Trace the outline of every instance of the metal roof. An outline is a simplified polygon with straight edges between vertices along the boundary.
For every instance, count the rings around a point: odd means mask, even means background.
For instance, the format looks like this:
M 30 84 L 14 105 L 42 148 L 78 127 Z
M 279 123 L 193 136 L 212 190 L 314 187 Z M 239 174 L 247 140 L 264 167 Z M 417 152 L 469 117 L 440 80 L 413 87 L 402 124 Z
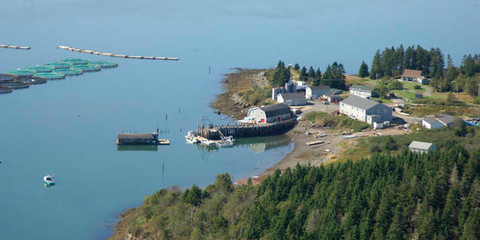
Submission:
M 433 118 L 425 118 L 422 120 L 432 125 L 433 124 L 437 122 L 440 123 L 439 121 Z
M 330 87 L 328 86 L 322 85 L 324 86 L 310 86 L 308 87 L 312 90 L 321 90 L 330 89 Z
M 413 149 L 428 150 L 432 147 L 433 144 L 432 143 L 416 141 L 412 141 L 409 146 L 410 149 Z
M 362 85 L 355 85 L 357 84 L 353 85 L 349 88 L 352 90 L 363 91 L 373 91 L 374 89 L 373 87 Z
M 290 109 L 288 105 L 282 103 L 278 103 L 280 104 L 276 104 L 262 107 L 260 109 L 264 111 L 266 115 L 266 117 L 278 116 L 281 115 L 288 114 L 290 113 Z
M 341 102 L 342 103 L 359 108 L 365 110 L 367 110 L 381 103 L 368 99 L 362 98 L 357 96 L 351 95 L 351 96 Z
M 292 100 L 301 99 L 305 99 L 305 93 L 303 92 L 298 92 L 296 93 L 280 93 L 280 94 L 284 100 Z
M 455 118 L 453 116 L 445 114 L 439 114 L 436 119 L 441 122 L 441 123 L 445 125 L 449 125 L 453 123 L 455 120 Z
M 134 133 L 119 133 L 118 135 L 118 139 L 154 139 L 154 135 L 152 134 Z

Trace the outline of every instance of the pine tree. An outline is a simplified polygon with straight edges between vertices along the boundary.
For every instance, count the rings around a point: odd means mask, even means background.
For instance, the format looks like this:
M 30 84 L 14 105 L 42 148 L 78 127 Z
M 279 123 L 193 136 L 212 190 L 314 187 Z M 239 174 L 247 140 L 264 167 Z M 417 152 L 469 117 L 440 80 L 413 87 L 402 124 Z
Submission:
M 369 75 L 368 68 L 368 66 L 363 60 L 359 70 L 359 76 L 363 78 L 366 77 L 370 76 Z
M 377 79 L 383 77 L 383 71 L 381 71 L 381 57 L 380 52 L 378 49 L 377 52 L 375 54 L 371 67 L 370 78 L 373 79 Z

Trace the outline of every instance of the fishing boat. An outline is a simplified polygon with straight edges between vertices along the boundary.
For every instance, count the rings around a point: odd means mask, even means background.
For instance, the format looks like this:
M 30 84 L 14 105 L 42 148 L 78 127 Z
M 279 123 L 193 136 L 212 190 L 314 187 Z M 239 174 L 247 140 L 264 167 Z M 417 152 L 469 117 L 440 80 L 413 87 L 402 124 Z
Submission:
M 192 131 L 188 131 L 188 134 L 184 137 L 186 138 L 186 142 L 189 144 L 196 144 L 200 143 L 200 140 L 199 140 L 197 135 Z
M 45 184 L 47 185 L 45 186 L 50 186 L 54 185 L 56 181 L 55 182 L 55 178 L 51 175 L 45 175 L 43 179 Z

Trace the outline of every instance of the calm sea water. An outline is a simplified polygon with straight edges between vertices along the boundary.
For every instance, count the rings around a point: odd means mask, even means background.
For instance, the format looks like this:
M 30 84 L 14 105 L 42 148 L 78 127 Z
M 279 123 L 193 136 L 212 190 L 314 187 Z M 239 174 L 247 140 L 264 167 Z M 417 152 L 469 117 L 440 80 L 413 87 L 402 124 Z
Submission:
M 473 0 L 452 3 L 448 0 L 402 1 L 379 0 L 369 1 L 310 1 L 260 1 L 252 0 L 236 1 L 90 0 L 12 0 L 1 2 L 0 43 L 32 46 L 30 51 L 0 49 L 0 72 L 58 60 L 67 57 L 112 60 L 119 62 L 118 68 L 61 80 L 0 96 L 0 239 L 104 239 L 111 234 L 116 215 L 124 209 L 140 205 L 143 197 L 161 188 L 176 184 L 182 187 L 212 183 L 217 173 L 229 172 L 235 179 L 258 174 L 278 161 L 293 148 L 287 138 L 245 139 L 233 148 L 210 151 L 185 144 L 183 135 L 190 129 L 194 129 L 202 117 L 208 122 L 223 123 L 229 121 L 223 116 L 215 115 L 209 107 L 214 95 L 221 91 L 220 80 L 233 67 L 263 68 L 273 66 L 280 60 L 325 68 L 328 63 L 339 61 L 345 65 L 347 72 L 355 73 L 362 60 L 370 62 L 375 49 L 400 44 L 419 44 L 425 47 L 439 47 L 459 62 L 463 54 L 480 52 L 479 38 L 480 4 Z M 152 132 L 157 126 L 169 131 L 163 135 L 171 140 L 172 145 L 143 149 L 117 149 L 115 142 L 116 133 L 126 130 L 141 132 Z M 115 59 L 56 50 L 57 45 L 136 55 L 180 57 L 178 62 Z M 42 178 L 47 173 L 55 174 L 59 183 L 50 189 L 43 186 Z

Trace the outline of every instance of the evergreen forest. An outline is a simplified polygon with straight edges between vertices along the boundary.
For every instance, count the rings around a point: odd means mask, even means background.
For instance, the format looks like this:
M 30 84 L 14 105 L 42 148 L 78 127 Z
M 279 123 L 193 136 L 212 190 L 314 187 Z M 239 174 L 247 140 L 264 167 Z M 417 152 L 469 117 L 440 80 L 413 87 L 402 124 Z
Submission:
M 297 165 L 294 169 L 288 169 L 282 172 L 276 171 L 257 186 L 248 185 L 234 186 L 228 174 L 217 175 L 215 183 L 203 189 L 194 186 L 181 192 L 178 188 L 161 190 L 146 198 L 143 205 L 126 214 L 121 223 L 123 229 L 139 239 L 356 239 L 456 239 L 467 240 L 480 239 L 480 150 L 468 151 L 453 141 L 438 150 L 427 154 L 416 154 L 404 149 L 399 155 L 375 154 L 372 158 L 353 161 L 348 161 L 313 167 Z

